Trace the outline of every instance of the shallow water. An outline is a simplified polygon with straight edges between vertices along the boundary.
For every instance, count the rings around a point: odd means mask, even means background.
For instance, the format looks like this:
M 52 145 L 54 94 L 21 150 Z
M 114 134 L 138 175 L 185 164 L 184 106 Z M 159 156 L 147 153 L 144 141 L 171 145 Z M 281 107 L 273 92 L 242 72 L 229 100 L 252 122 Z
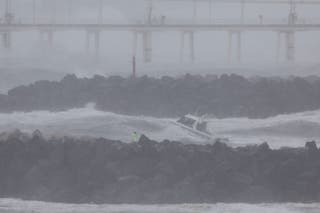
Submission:
M 32 201 L 24 201 L 12 199 L 0 199 L 0 212 L 3 213 L 39 213 L 104 213 L 175 213 L 316 213 L 320 212 L 320 204 L 295 204 L 291 203 L 285 204 L 259 204 L 255 205 L 245 204 L 195 204 L 169 205 L 107 205 L 81 204 L 67 204 L 51 203 Z

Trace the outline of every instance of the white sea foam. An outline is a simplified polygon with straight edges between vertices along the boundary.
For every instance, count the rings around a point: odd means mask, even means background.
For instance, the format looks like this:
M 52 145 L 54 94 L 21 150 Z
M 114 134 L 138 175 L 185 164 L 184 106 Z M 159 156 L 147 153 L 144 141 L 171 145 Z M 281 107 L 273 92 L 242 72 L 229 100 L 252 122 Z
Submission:
M 265 119 L 232 118 L 224 119 L 211 119 L 209 127 L 211 132 L 217 132 L 218 135 L 225 137 L 231 138 L 231 140 L 238 144 L 246 144 L 268 142 L 272 147 L 289 146 L 294 147 L 303 145 L 307 141 L 313 140 L 318 141 L 320 140 L 320 110 L 315 111 L 311 111 L 293 114 L 281 115 Z
M 130 142 L 132 133 L 134 131 L 145 134 L 151 138 L 157 140 L 162 140 L 166 139 L 200 143 L 205 141 L 173 124 L 174 119 L 164 119 L 142 116 L 131 116 L 121 115 L 109 112 L 97 111 L 91 103 L 87 107 L 60 112 L 37 111 L 27 113 L 17 112 L 9 114 L 0 114 L 0 131 L 9 131 L 17 128 L 29 132 L 39 129 L 48 135 L 65 135 L 84 136 L 103 137 Z M 302 146 L 306 141 L 313 140 L 320 140 L 320 110 L 316 111 L 292 114 L 282 115 L 265 119 L 232 118 L 224 119 L 211 119 L 209 123 L 209 130 L 218 137 L 225 137 L 230 138 L 233 144 L 247 144 L 267 142 L 273 147 L 286 146 Z
M 172 119 L 160 119 L 142 116 L 131 116 L 121 115 L 109 112 L 97 111 L 91 103 L 84 108 L 68 110 L 69 111 L 58 112 L 38 111 L 26 113 L 20 112 L 16 112 L 9 114 L 0 114 L 0 131 L 10 131 L 18 128 L 20 130 L 29 132 L 38 129 L 49 135 L 66 135 L 83 136 L 104 137 L 129 142 L 134 131 L 145 134 L 156 140 L 163 140 L 168 138 L 174 140 L 185 140 L 200 141 L 200 139 L 195 136 L 189 134 L 184 130 L 172 124 Z
M 313 204 L 295 204 L 291 203 L 283 204 L 255 204 L 257 205 L 249 204 L 193 204 L 171 205 L 106 205 L 84 204 L 70 204 L 50 203 L 34 201 L 25 201 L 13 199 L 0 199 L 0 212 L 21 213 L 27 213 L 31 212 L 38 213 L 78 213 L 106 213 L 104 212 L 113 213 L 316 213 L 320 212 L 320 204 L 315 203 Z

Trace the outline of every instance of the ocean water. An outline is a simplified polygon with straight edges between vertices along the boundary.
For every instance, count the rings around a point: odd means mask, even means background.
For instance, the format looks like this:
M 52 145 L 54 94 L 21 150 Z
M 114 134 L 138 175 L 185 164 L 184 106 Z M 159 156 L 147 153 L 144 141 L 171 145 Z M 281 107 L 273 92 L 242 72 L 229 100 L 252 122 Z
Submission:
M 312 204 L 295 204 L 291 203 L 283 204 L 258 204 L 254 205 L 250 204 L 198 204 L 165 205 L 106 205 L 84 204 L 70 204 L 50 203 L 34 201 L 25 201 L 13 199 L 0 199 L 0 212 L 3 213 L 320 213 L 320 204 L 316 203 Z
M 157 118 L 141 116 L 131 116 L 121 115 L 109 112 L 104 112 L 96 110 L 93 104 L 89 104 L 84 108 L 76 109 L 60 112 L 37 111 L 26 113 L 18 112 L 7 114 L 0 114 L 0 131 L 11 131 L 17 128 L 27 132 L 31 132 L 37 129 L 41 130 L 46 136 L 55 135 L 67 135 L 81 137 L 81 136 L 104 137 L 111 139 L 120 140 L 126 142 L 131 142 L 132 134 L 135 131 L 146 135 L 152 139 L 159 141 L 166 139 L 197 143 L 205 143 L 213 141 L 207 141 L 179 127 L 174 124 L 175 118 L 165 118 L 161 119 Z M 217 137 L 229 138 L 232 145 L 255 144 L 265 142 L 269 143 L 271 147 L 277 148 L 283 146 L 297 147 L 298 146 L 304 146 L 305 142 L 311 140 L 320 141 L 320 110 L 316 111 L 306 112 L 296 114 L 280 115 L 275 117 L 264 119 L 233 118 L 225 119 L 211 119 L 209 123 L 209 129 L 211 133 Z

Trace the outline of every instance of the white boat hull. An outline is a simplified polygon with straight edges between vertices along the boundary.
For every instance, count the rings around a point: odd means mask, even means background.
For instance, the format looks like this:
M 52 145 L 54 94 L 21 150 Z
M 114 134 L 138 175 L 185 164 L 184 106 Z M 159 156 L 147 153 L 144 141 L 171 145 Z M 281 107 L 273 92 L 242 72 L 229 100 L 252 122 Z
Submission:
M 212 140 L 214 139 L 212 135 L 208 133 L 202 132 L 198 130 L 196 130 L 190 127 L 184 125 L 178 122 L 174 121 L 173 120 L 173 124 L 174 124 L 182 128 L 187 130 L 192 133 L 207 140 Z

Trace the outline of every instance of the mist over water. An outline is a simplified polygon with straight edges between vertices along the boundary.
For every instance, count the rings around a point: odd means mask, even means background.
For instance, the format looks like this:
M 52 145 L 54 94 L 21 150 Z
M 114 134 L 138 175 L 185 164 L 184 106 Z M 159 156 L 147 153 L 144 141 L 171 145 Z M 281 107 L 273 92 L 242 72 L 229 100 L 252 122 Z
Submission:
M 153 33 L 152 46 L 153 46 L 152 63 L 143 63 L 142 37 L 138 36 L 137 56 L 137 72 L 139 76 L 146 75 L 160 77 L 164 75 L 179 76 L 189 73 L 194 74 L 214 74 L 235 73 L 247 76 L 281 76 L 296 75 L 300 76 L 319 75 L 320 71 L 319 57 L 320 53 L 319 32 L 296 32 L 296 62 L 292 64 L 285 62 L 285 41 L 283 37 L 279 64 L 276 60 L 277 32 L 244 32 L 242 36 L 242 63 L 236 63 L 236 49 L 234 40 L 232 62 L 228 63 L 228 32 L 195 32 L 195 63 L 190 62 L 187 38 L 182 63 L 180 57 L 181 34 L 177 31 Z M 128 76 L 132 74 L 133 32 L 115 32 L 109 31 L 101 32 L 100 54 L 99 58 L 95 58 L 93 49 L 86 53 L 86 31 L 58 31 L 54 33 L 52 47 L 45 39 L 41 39 L 40 31 L 12 32 L 12 46 L 10 50 L 0 48 L 0 91 L 4 92 L 16 86 L 30 83 L 36 80 L 57 80 L 67 73 L 74 73 L 80 76 L 91 76 L 98 74 L 107 76 L 114 75 Z M 37 0 L 36 5 L 36 23 L 52 23 L 98 23 L 99 1 L 91 0 L 83 0 L 74 2 L 70 11 L 67 1 L 58 0 L 54 1 Z M 146 16 L 146 8 L 145 1 L 108 0 L 104 2 L 102 22 L 123 24 L 130 23 L 142 23 Z M 210 19 L 209 3 L 201 0 L 197 5 L 197 23 L 238 23 L 241 16 L 241 4 L 219 3 L 214 4 L 212 14 Z M 259 23 L 259 15 L 263 15 L 265 23 L 287 23 L 289 5 L 249 4 L 245 8 L 244 23 Z M 155 19 L 165 15 L 168 23 L 185 23 L 193 20 L 193 2 L 158 1 L 154 4 L 153 15 Z M 11 9 L 15 16 L 15 22 L 32 23 L 33 19 L 32 10 L 32 0 L 13 1 Z M 320 5 L 297 5 L 298 22 L 317 23 L 320 18 L 318 11 Z M 3 0 L 0 5 L 5 5 Z M 4 11 L 0 11 L 2 17 Z
M 104 212 L 113 213 L 316 213 L 320 211 L 320 204 L 260 204 L 256 205 L 244 204 L 216 204 L 212 205 L 208 204 L 193 204 L 171 205 L 97 205 L 91 204 L 86 205 L 58 204 L 39 202 L 32 202 L 8 199 L 2 199 L 0 202 L 0 211 L 12 213 L 26 213 L 30 212 L 53 213 L 69 213 L 73 212 L 82 213 L 100 213 Z
M 280 55 L 280 64 L 276 63 L 276 52 L 277 34 L 273 32 L 244 32 L 242 36 L 242 51 L 243 59 L 241 63 L 229 64 L 227 59 L 228 51 L 228 32 L 197 32 L 195 36 L 195 46 L 196 60 L 193 65 L 189 59 L 189 52 L 186 41 L 186 49 L 183 55 L 183 63 L 180 63 L 180 32 L 154 32 L 153 37 L 153 62 L 149 64 L 143 64 L 142 40 L 139 35 L 137 53 L 138 75 L 179 75 L 187 73 L 200 74 L 204 73 L 219 74 L 225 71 L 248 75 L 284 75 L 299 74 L 304 75 L 319 74 L 319 32 L 297 32 L 296 37 L 296 63 L 290 66 L 285 62 L 284 37 Z M 53 46 L 48 45 L 47 41 L 41 40 L 39 32 L 13 32 L 12 50 L 1 49 L 0 53 L 1 67 L 6 68 L 44 68 L 53 72 L 73 73 L 89 76 L 95 74 L 113 75 L 118 74 L 127 76 L 131 74 L 131 67 L 133 42 L 133 34 L 129 32 L 101 32 L 100 56 L 98 60 L 94 56 L 93 52 L 86 53 L 85 40 L 87 34 L 83 31 L 63 31 L 54 33 Z M 99 2 L 91 0 L 78 1 L 73 6 L 72 13 L 68 15 L 68 4 L 64 1 L 37 1 L 36 21 L 40 23 L 50 22 L 65 23 L 72 21 L 78 23 L 96 23 L 99 9 Z M 146 11 L 145 2 L 140 0 L 132 1 L 105 1 L 103 13 L 103 23 L 137 23 L 145 19 Z M 259 23 L 259 15 L 263 15 L 265 23 L 287 23 L 289 5 L 278 5 L 248 4 L 245 8 L 245 14 L 244 19 L 245 23 Z M 154 4 L 153 15 L 155 19 L 165 15 L 169 23 L 179 22 L 184 23 L 193 20 L 193 2 L 163 2 L 159 1 Z M 232 4 L 216 3 L 213 7 L 211 22 L 218 23 L 238 23 L 241 15 L 241 9 L 240 4 Z M 32 4 L 31 0 L 15 1 L 12 8 L 16 21 L 23 23 L 32 23 Z M 297 5 L 297 11 L 300 22 L 313 23 L 320 19 L 318 12 L 320 5 Z M 210 23 L 210 18 L 207 1 L 200 1 L 197 6 L 197 23 Z M 233 59 L 235 61 L 236 50 L 234 50 Z M 43 79 L 52 79 L 49 75 Z
M 186 39 L 185 48 L 180 62 L 181 32 L 176 31 L 152 33 L 152 63 L 143 62 L 142 35 L 138 37 L 137 55 L 137 76 L 145 75 L 159 77 L 166 76 L 181 76 L 189 73 L 193 75 L 218 75 L 234 73 L 248 77 L 262 76 L 287 78 L 291 76 L 318 76 L 320 72 L 320 32 L 296 32 L 295 37 L 295 62 L 290 63 L 285 60 L 285 37 L 281 38 L 281 46 L 279 60 L 276 59 L 277 43 L 277 32 L 242 32 L 242 60 L 238 64 L 235 49 L 232 54 L 232 61 L 228 62 L 228 32 L 195 32 L 195 62 L 190 61 L 190 51 Z M 127 77 L 132 74 L 133 46 L 133 32 L 118 32 L 105 31 L 100 34 L 101 41 L 99 51 L 99 56 L 95 57 L 94 48 L 86 49 L 86 30 L 78 31 L 67 30 L 54 32 L 52 46 L 38 31 L 12 32 L 12 49 L 0 48 L 0 93 L 5 94 L 9 90 L 17 86 L 30 84 L 38 80 L 61 80 L 66 74 L 73 73 L 80 77 L 90 77 L 96 74 L 107 76 L 118 75 Z M 93 104 L 88 104 L 85 108 L 73 109 L 59 112 L 39 111 L 28 112 L 0 113 L 0 132 L 18 129 L 30 133 L 38 129 L 47 137 L 54 136 L 101 137 L 131 143 L 133 131 L 145 135 L 156 141 L 168 140 L 198 144 L 215 143 L 203 139 L 174 124 L 175 118 L 158 118 L 142 116 L 129 116 L 96 110 Z M 219 119 L 213 118 L 209 120 L 208 129 L 217 138 L 228 138 L 231 146 L 237 146 L 267 142 L 271 148 L 287 147 L 303 147 L 307 141 L 320 141 L 320 110 L 316 110 L 261 119 L 235 118 Z M 111 213 L 316 213 L 320 212 L 320 204 L 301 204 L 297 203 L 277 204 L 192 204 L 170 205 L 126 205 L 66 204 L 16 200 L 17 199 L 0 199 L 0 213 L 69 213 L 73 212 L 94 213 L 106 212 Z M 197 18 L 193 21 L 193 1 L 158 1 L 154 5 L 152 18 L 156 21 L 164 15 L 168 24 L 192 22 L 196 24 L 221 23 L 240 23 L 241 5 L 220 3 L 215 4 L 210 18 L 209 2 L 199 1 L 197 8 Z M 98 23 L 99 0 L 73 0 L 74 6 L 70 9 L 65 0 L 36 0 L 36 23 Z M 146 5 L 144 0 L 109 0 L 104 2 L 102 24 L 130 24 L 144 23 L 146 16 Z M 244 23 L 258 24 L 263 16 L 263 24 L 288 23 L 289 5 L 274 5 L 252 4 L 245 7 Z M 11 9 L 17 23 L 32 23 L 32 0 L 13 1 Z M 298 23 L 320 23 L 319 5 L 297 5 Z M 4 1 L 0 1 L 0 8 L 4 7 Z M 0 17 L 4 17 L 4 12 L 1 8 Z M 233 43 L 234 49 L 237 43 Z
M 78 109 L 74 109 L 62 112 L 37 111 L 28 113 L 18 112 L 7 114 L 0 114 L 0 131 L 13 131 L 17 128 L 30 133 L 37 129 L 41 130 L 47 136 L 57 135 L 61 136 L 66 135 L 81 137 L 81 136 L 100 137 L 128 142 L 132 141 L 132 133 L 136 131 L 158 141 L 167 139 L 181 141 L 187 143 L 196 143 L 200 144 L 211 143 L 215 141 L 208 141 L 181 128 L 174 124 L 175 118 L 157 118 L 141 116 L 131 116 L 121 115 L 109 112 L 104 112 L 96 110 L 93 104 L 89 104 L 86 108 Z M 320 141 L 320 111 L 308 112 L 278 116 L 265 119 L 232 118 L 222 119 L 211 119 L 208 125 L 209 130 L 216 138 L 229 138 L 231 145 L 236 146 L 251 144 L 260 144 L 267 141 L 271 147 L 276 148 L 283 146 L 295 147 L 302 146 L 308 141 L 315 140 Z

